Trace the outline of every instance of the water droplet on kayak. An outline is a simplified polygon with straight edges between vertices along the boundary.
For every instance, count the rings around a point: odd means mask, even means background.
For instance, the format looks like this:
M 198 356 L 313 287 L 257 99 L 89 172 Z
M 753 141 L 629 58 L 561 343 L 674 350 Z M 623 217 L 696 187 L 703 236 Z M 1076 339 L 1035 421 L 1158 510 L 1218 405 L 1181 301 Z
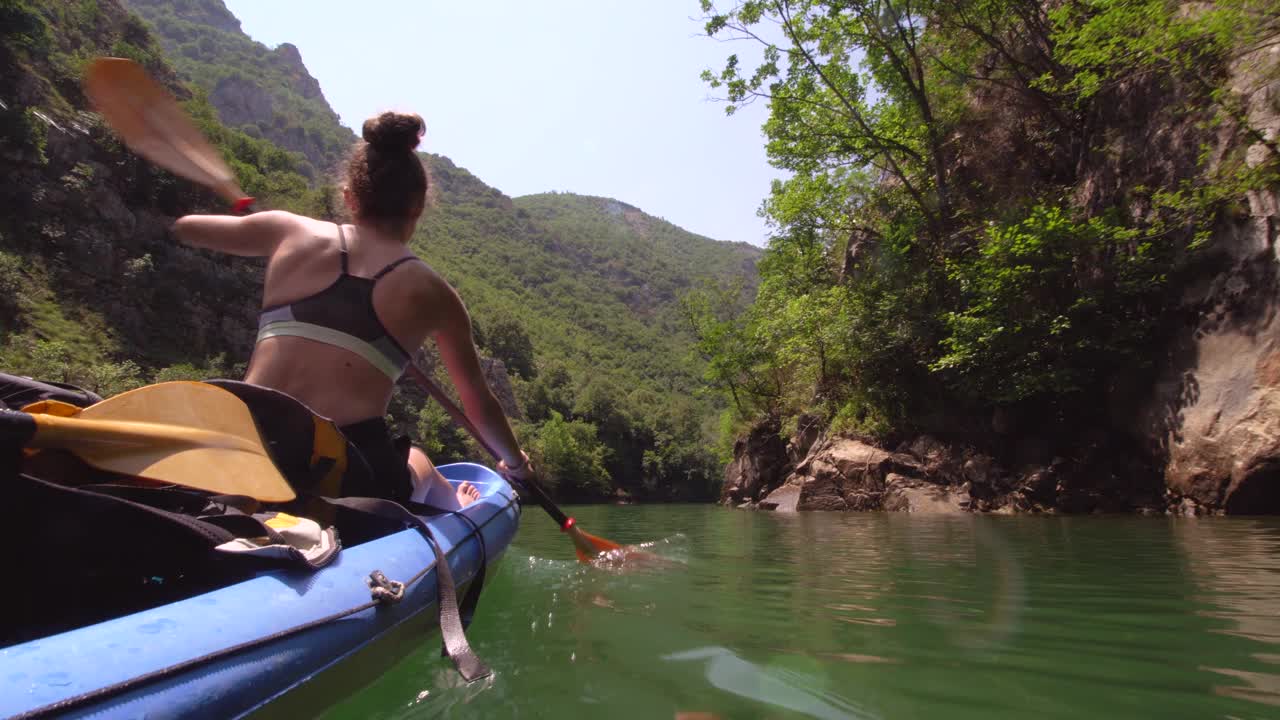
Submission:
M 176 628 L 177 624 L 171 620 L 162 618 L 153 622 L 142 625 L 138 627 L 138 632 L 149 634 L 156 634 Z
M 40 678 L 40 682 L 53 686 L 66 686 L 71 684 L 71 678 L 67 673 L 61 672 L 46 674 Z

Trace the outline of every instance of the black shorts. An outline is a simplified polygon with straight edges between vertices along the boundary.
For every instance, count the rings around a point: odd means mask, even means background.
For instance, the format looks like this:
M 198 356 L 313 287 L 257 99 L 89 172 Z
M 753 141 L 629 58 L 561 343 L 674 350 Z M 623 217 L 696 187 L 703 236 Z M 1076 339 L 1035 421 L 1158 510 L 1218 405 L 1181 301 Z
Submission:
M 348 470 L 343 480 L 342 492 L 343 496 L 377 497 L 403 502 L 409 500 L 413 487 L 408 461 L 410 442 L 409 437 L 392 438 L 389 427 L 383 418 L 372 418 L 339 428 L 347 439 L 361 454 L 368 466 L 369 473 L 363 472 L 358 463 L 348 462 Z

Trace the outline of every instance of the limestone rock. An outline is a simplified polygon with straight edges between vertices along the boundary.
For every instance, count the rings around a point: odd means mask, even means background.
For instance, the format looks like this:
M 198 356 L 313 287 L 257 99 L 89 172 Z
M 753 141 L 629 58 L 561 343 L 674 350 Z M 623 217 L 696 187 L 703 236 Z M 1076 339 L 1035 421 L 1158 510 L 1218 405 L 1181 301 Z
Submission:
M 1168 456 L 1164 479 L 1170 491 L 1209 508 L 1223 508 L 1231 514 L 1280 511 L 1280 313 L 1280 303 L 1276 299 L 1280 286 L 1275 278 L 1274 231 L 1266 231 L 1262 243 L 1240 241 L 1229 246 L 1232 253 L 1253 246 L 1254 254 L 1208 284 L 1199 300 L 1204 309 L 1197 331 L 1183 342 L 1180 360 L 1157 386 L 1155 407 L 1151 410 L 1154 442 Z
M 886 488 L 883 501 L 883 510 L 921 514 L 958 514 L 966 512 L 968 499 L 966 493 L 954 487 L 936 484 L 904 477 L 892 472 L 886 479 Z
M 804 414 L 797 421 L 797 430 L 787 443 L 786 451 L 789 461 L 794 464 L 798 464 L 805 458 L 819 438 L 821 433 L 821 419 L 816 416 Z
M 840 438 L 831 442 L 812 454 L 788 479 L 788 483 L 801 486 L 797 510 L 848 510 L 861 511 L 882 509 L 886 478 L 889 473 L 919 474 L 921 469 L 916 461 L 909 456 L 892 453 L 857 440 Z
M 783 477 L 787 462 L 787 446 L 779 435 L 780 429 L 776 423 L 764 422 L 752 428 L 746 437 L 740 438 L 735 444 L 733 459 L 726 468 L 720 503 L 736 505 L 744 502 L 757 500 L 763 492 L 775 486 Z
M 794 485 L 783 485 L 770 493 L 758 503 L 758 508 L 762 510 L 772 510 L 778 512 L 797 512 L 801 491 L 799 487 Z
M 1167 458 L 1165 480 L 1170 493 L 1182 499 L 1176 510 L 1183 513 L 1224 509 L 1229 513 L 1280 512 L 1280 309 L 1276 234 L 1280 196 L 1272 190 L 1249 193 L 1249 216 L 1226 223 L 1215 235 L 1212 248 L 1228 267 L 1218 275 L 1188 289 L 1184 303 L 1200 311 L 1200 323 L 1188 330 L 1155 394 L 1152 438 Z M 1274 139 L 1280 131 L 1280 82 L 1275 74 L 1276 56 L 1267 49 L 1259 49 L 1236 58 L 1230 83 L 1246 112 L 1248 125 L 1265 137 Z M 1248 149 L 1247 160 L 1254 165 L 1270 151 L 1256 143 Z M 1240 138 L 1226 137 L 1217 150 L 1219 157 L 1234 149 Z

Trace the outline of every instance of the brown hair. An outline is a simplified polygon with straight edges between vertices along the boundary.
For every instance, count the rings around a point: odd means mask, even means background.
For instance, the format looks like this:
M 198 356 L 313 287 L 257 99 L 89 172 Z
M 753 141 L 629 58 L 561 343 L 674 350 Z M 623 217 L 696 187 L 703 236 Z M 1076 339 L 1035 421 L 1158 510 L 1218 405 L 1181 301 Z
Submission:
M 362 130 L 363 140 L 357 142 L 350 155 L 347 165 L 347 184 L 355 198 L 357 218 L 364 220 L 384 221 L 407 220 L 421 212 L 425 204 L 428 185 L 426 172 L 415 150 L 425 130 L 424 120 L 417 114 L 386 112 L 365 121 Z

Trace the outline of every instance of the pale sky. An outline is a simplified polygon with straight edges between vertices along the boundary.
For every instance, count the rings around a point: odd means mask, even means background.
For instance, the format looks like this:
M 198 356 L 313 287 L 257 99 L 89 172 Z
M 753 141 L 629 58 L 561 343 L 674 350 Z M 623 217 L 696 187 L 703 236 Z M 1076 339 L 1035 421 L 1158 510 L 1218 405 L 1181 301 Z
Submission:
M 750 50 L 703 37 L 698 0 L 515 0 L 482 2 L 414 0 L 224 0 L 250 36 L 272 48 L 282 42 L 294 43 L 344 125 L 357 129 L 366 117 L 385 109 L 407 109 L 423 114 L 429 128 L 422 149 L 443 154 L 511 197 L 553 190 L 614 197 L 697 233 L 717 239 L 765 243 L 767 228 L 755 212 L 779 172 L 767 164 L 761 130 L 767 108 L 749 107 L 728 118 L 699 76 L 704 67 L 719 69 L 730 53 Z

